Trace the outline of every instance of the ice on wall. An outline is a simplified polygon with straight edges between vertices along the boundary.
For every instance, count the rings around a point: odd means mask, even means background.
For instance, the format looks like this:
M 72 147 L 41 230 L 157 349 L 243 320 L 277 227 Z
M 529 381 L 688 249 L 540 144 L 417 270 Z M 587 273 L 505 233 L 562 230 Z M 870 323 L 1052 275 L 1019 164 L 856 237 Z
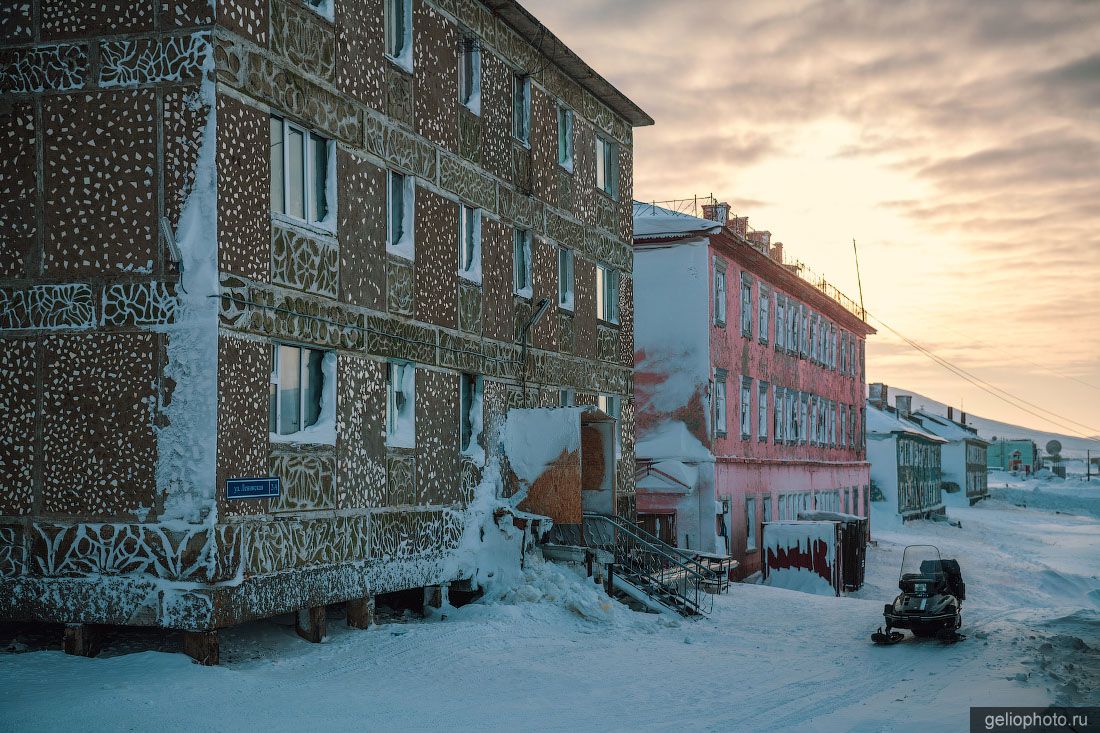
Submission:
M 835 525 L 831 522 L 782 521 L 764 524 L 762 547 L 768 567 L 766 585 L 820 595 L 836 595 L 832 580 L 836 562 Z

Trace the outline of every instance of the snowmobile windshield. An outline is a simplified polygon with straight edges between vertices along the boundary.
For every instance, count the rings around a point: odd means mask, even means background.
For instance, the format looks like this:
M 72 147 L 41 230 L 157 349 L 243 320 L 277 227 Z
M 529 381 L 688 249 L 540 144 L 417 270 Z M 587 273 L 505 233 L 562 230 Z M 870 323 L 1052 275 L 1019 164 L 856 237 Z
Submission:
M 911 545 L 904 550 L 900 579 L 926 578 L 937 581 L 941 581 L 945 579 L 940 553 L 937 547 L 930 545 Z

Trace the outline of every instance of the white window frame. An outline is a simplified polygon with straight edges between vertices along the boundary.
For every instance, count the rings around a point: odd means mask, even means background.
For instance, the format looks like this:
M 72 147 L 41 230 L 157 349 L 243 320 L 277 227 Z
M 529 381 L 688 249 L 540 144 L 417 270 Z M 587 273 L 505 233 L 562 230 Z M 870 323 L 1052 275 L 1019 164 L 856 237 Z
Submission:
M 411 73 L 413 69 L 413 33 L 412 0 L 384 0 L 384 30 L 385 56 L 400 67 Z M 400 17 L 400 28 L 396 23 Z
M 746 552 L 753 552 L 758 549 L 757 534 L 757 521 L 756 498 L 755 496 L 746 497 L 745 509 L 746 523 Z
M 740 432 L 742 441 L 750 439 L 752 430 L 751 397 L 752 395 L 752 378 L 744 375 L 741 379 L 740 392 L 739 412 Z
M 320 373 L 320 383 L 315 386 L 311 385 L 308 391 L 302 388 L 304 373 L 308 370 L 309 359 L 312 354 L 320 354 L 322 364 L 327 352 L 300 345 L 283 343 L 272 343 L 271 355 L 270 384 L 275 393 L 274 409 L 272 409 L 269 392 L 269 432 L 274 436 L 292 436 L 317 424 L 324 409 L 325 380 L 323 366 Z M 282 432 L 282 401 L 280 393 L 281 380 L 285 377 L 281 368 L 283 361 L 281 357 L 283 349 L 298 351 L 296 362 L 298 392 L 298 411 L 299 421 L 297 429 L 289 432 Z M 312 422 L 305 424 L 305 416 L 311 402 L 315 402 L 317 415 Z M 275 429 L 271 431 L 272 423 Z
M 337 219 L 335 142 L 331 139 L 318 134 L 279 115 L 271 114 L 270 127 L 278 126 L 281 134 L 281 187 L 280 191 L 281 203 L 276 206 L 274 186 L 275 170 L 269 171 L 270 205 L 272 214 L 300 224 L 321 229 L 329 233 L 335 233 Z M 290 156 L 288 140 L 291 130 L 301 134 L 303 142 L 302 173 L 302 217 L 288 211 L 287 198 L 290 180 Z M 326 212 L 324 217 L 316 218 L 316 184 L 315 142 L 323 143 L 325 150 L 325 170 L 324 193 Z M 278 155 L 273 148 L 276 143 L 272 142 L 271 156 Z
M 574 171 L 575 154 L 574 147 L 574 110 L 559 103 L 557 111 L 558 130 L 557 128 L 558 150 L 557 157 L 558 165 L 570 173 Z
M 388 363 L 387 386 L 386 433 L 386 445 L 392 447 L 415 448 L 415 363 L 406 361 L 392 361 Z M 403 393 L 406 387 L 411 387 L 411 395 L 404 395 L 405 399 L 412 402 L 407 418 L 402 419 L 401 412 L 397 404 L 397 397 L 399 392 Z M 410 374 L 404 370 L 412 370 Z M 411 380 L 406 384 L 405 379 Z M 408 430 L 402 429 L 407 426 Z
M 619 289 L 621 281 L 621 276 L 618 270 L 603 263 L 597 263 L 596 274 L 597 318 L 607 323 L 620 324 L 619 297 Z
M 728 374 L 723 368 L 715 371 L 714 407 L 713 412 L 713 431 L 716 437 L 725 437 L 728 433 Z
M 596 168 L 596 188 L 613 199 L 617 199 L 618 193 L 618 143 L 601 134 L 597 134 L 595 142 Z
M 558 307 L 564 310 L 573 311 L 575 306 L 575 255 L 573 250 L 567 247 L 559 246 L 557 251 L 558 267 Z
M 759 380 L 757 387 L 757 437 L 759 442 L 767 442 L 768 438 L 768 409 L 769 385 L 767 381 Z
M 512 137 L 527 147 L 530 147 L 531 117 L 531 78 L 527 74 L 513 73 L 512 82 Z
M 770 292 L 765 286 L 760 285 L 758 295 L 758 322 L 757 329 L 759 342 L 766 345 L 769 341 L 770 321 Z
M 713 306 L 714 316 L 714 323 L 719 326 L 725 327 L 727 316 L 727 291 L 728 287 L 727 278 L 727 269 L 716 256 L 714 270 Z
M 458 241 L 458 275 L 464 279 L 478 284 L 482 283 L 482 264 L 481 260 L 482 240 L 482 209 L 460 203 L 459 208 Z M 473 223 L 472 237 L 467 224 L 471 219 Z
M 513 294 L 529 299 L 533 297 L 532 272 L 532 234 L 530 230 L 516 227 L 514 230 L 513 239 Z M 522 262 L 519 256 L 522 255 Z
M 387 171 L 386 188 L 386 233 L 386 251 L 396 256 L 415 261 L 415 177 L 401 171 L 391 169 Z M 393 210 L 394 203 L 392 193 L 396 186 L 398 176 L 403 193 L 403 209 L 401 213 L 402 231 L 398 237 L 393 226 L 395 218 Z
M 481 87 L 481 51 L 480 40 L 472 32 L 466 31 L 461 39 L 462 46 L 458 55 L 458 94 L 460 104 L 475 115 L 480 115 Z M 467 97 L 467 85 L 470 91 Z M 472 61 L 466 64 L 469 57 Z
M 743 337 L 752 338 L 752 278 L 743 270 L 740 274 L 740 304 L 741 310 L 740 317 L 741 333 Z
M 774 344 L 776 351 L 783 351 L 786 347 L 787 336 L 786 331 L 786 297 L 780 293 L 776 293 L 776 304 L 775 333 Z

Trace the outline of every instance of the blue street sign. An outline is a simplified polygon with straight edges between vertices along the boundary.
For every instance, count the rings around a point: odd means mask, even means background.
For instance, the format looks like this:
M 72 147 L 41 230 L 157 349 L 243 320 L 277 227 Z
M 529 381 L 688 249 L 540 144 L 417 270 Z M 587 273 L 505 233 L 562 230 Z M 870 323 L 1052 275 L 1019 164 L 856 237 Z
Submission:
M 277 498 L 280 494 L 280 479 L 276 477 L 256 477 L 254 478 L 242 478 L 226 479 L 226 498 L 230 500 L 239 499 Z

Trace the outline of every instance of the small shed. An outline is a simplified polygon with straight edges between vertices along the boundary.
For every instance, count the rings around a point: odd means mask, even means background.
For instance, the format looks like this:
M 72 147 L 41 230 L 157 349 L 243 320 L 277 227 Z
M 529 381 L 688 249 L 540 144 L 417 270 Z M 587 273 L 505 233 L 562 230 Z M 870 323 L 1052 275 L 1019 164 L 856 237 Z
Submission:
M 822 595 L 838 595 L 859 589 L 863 585 L 865 565 L 865 548 L 867 540 L 868 520 L 854 515 L 830 512 L 800 512 L 798 520 L 763 522 L 761 531 L 763 556 L 762 569 L 763 581 L 766 585 Z

